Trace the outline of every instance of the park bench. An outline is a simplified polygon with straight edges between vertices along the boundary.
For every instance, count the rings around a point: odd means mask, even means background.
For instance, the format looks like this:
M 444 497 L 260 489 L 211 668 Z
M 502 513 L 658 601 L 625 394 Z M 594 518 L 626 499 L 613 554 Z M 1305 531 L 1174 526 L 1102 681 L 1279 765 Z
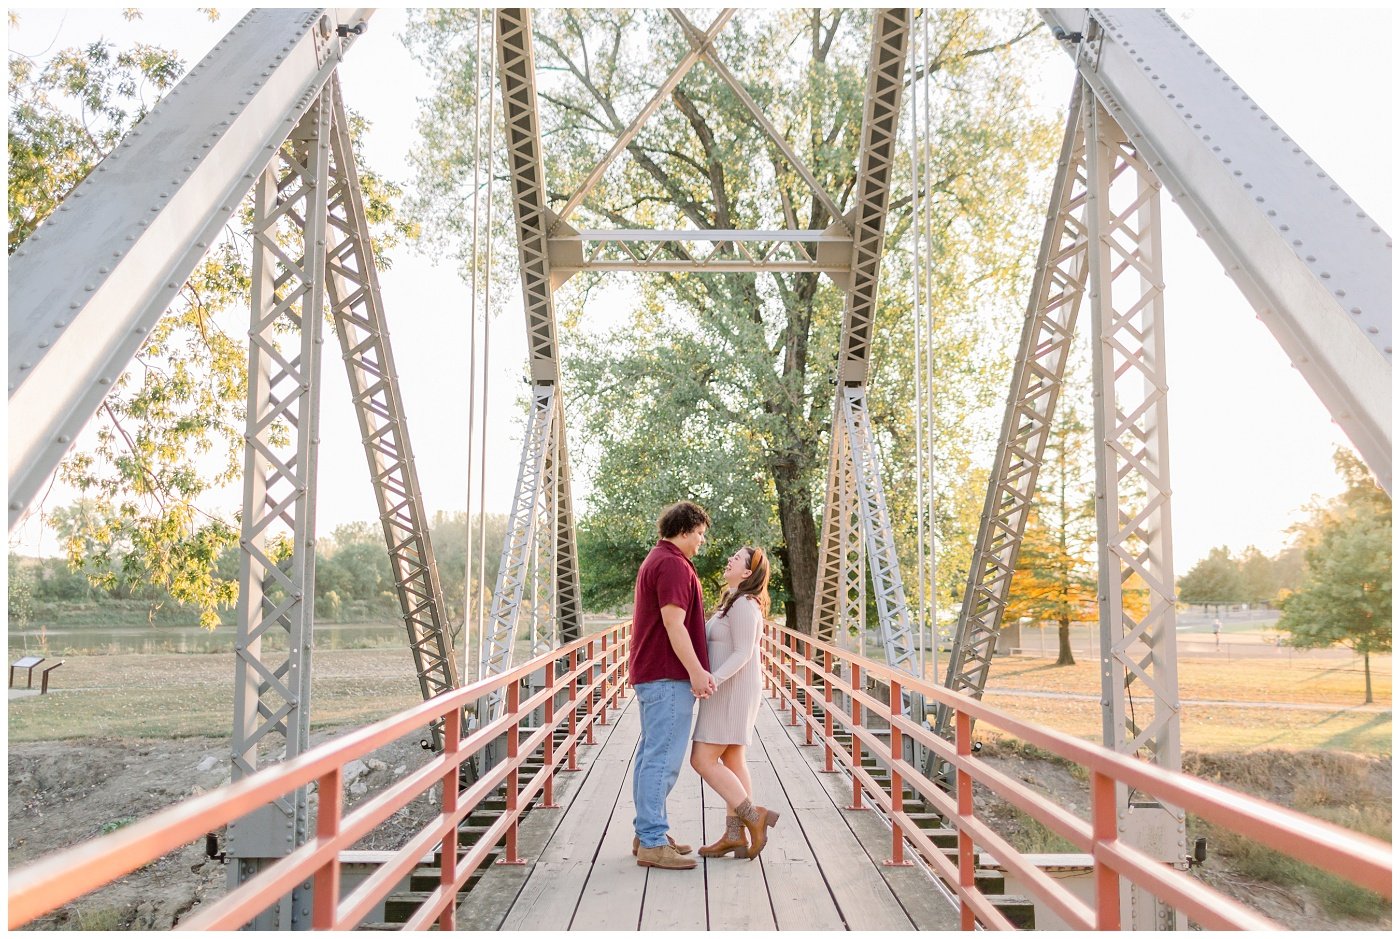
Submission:
M 9 689 L 14 687 L 16 669 L 23 668 L 27 670 L 27 688 L 32 689 L 35 668 L 39 666 L 47 660 L 41 656 L 26 655 L 11 664 L 9 678 Z M 46 665 L 40 670 L 41 680 L 41 694 L 46 694 L 49 677 L 49 673 L 54 669 L 62 665 L 64 661 L 60 660 Z

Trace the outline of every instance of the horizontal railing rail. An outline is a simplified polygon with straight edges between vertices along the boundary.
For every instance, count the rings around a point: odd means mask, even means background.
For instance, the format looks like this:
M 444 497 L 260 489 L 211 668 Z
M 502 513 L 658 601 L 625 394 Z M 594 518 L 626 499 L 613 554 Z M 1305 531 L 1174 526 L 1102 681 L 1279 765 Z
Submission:
M 1124 784 L 1389 899 L 1394 861 L 1390 844 L 1188 775 L 1142 762 L 1060 732 L 1011 717 L 979 701 L 771 622 L 765 629 L 761 651 L 767 688 L 789 713 L 789 725 L 804 727 L 806 744 L 823 746 L 826 772 L 839 763 L 851 775 L 853 808 L 868 798 L 890 818 L 892 833 L 891 863 L 903 863 L 906 841 L 949 887 L 959 903 L 962 928 L 1015 928 L 975 885 L 974 852 L 979 846 L 1023 882 L 1035 898 L 1074 929 L 1121 929 L 1120 877 L 1185 913 L 1189 920 L 1211 929 L 1279 929 L 1278 924 L 1167 863 L 1155 859 L 1117 838 L 1116 784 Z M 973 755 L 971 730 L 974 719 L 1085 768 L 1090 774 L 1091 819 L 1086 821 Z M 1095 900 L 1091 907 L 1025 857 L 973 811 L 974 780 L 1092 857 Z M 905 786 L 918 793 L 958 834 L 957 862 L 950 861 L 903 808 Z M 901 713 L 909 691 L 950 708 L 956 717 L 952 744 L 925 727 L 919 716 Z M 948 793 L 902 757 L 906 739 L 932 750 L 955 770 L 953 793 Z M 886 767 L 890 776 L 888 793 L 862 765 L 863 753 Z M 889 726 L 888 743 L 866 726 L 872 717 Z M 837 737 L 838 726 L 851 736 L 849 751 Z M 866 682 L 876 683 L 888 696 L 870 693 Z
M 109 835 L 48 856 L 11 874 L 8 890 L 8 926 L 14 930 L 308 784 L 316 783 L 319 795 L 314 837 L 234 890 L 178 924 L 181 930 L 232 929 L 243 926 L 302 882 L 312 880 L 312 928 L 341 930 L 354 928 L 426 856 L 441 846 L 441 881 L 404 928 L 455 928 L 455 896 L 501 840 L 505 840 L 503 863 L 517 863 L 517 831 L 521 816 L 536 797 L 552 808 L 555 771 L 577 769 L 577 747 L 594 743 L 594 728 L 625 693 L 630 623 L 607 628 L 541 655 L 508 672 L 450 692 L 310 750 L 297 757 L 164 810 Z M 342 777 L 345 764 L 413 734 L 437 719 L 444 719 L 444 749 L 426 764 L 347 813 L 343 803 Z M 339 856 L 394 813 L 435 786 L 441 786 L 441 808 L 433 819 L 349 895 L 342 897 Z M 505 782 L 506 812 L 459 858 L 458 826 L 483 799 Z M 504 736 L 505 758 L 464 790 L 458 772 L 467 759 Z M 463 735 L 463 709 L 502 689 L 507 707 L 501 716 Z M 531 755 L 543 750 L 543 765 L 523 791 L 519 785 L 520 770 Z M 542 670 L 543 688 L 523 699 L 521 687 Z M 543 708 L 543 721 L 534 726 L 523 726 L 527 717 Z M 567 726 L 567 736 L 555 747 L 555 730 Z

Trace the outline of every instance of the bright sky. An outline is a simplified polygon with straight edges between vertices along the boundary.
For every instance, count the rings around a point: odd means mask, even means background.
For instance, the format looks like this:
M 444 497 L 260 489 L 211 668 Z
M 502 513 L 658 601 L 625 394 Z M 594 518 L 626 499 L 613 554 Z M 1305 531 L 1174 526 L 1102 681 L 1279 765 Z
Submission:
M 1312 495 L 1339 492 L 1330 454 L 1345 438 L 1180 213 L 1169 210 L 1164 221 L 1174 536 L 1177 573 L 1183 573 L 1215 544 L 1240 549 L 1252 543 L 1271 554 L 1284 544 L 1286 529 Z M 1391 167 L 1393 16 L 1386 8 L 1358 10 L 1171 10 L 1172 15 L 1293 138 L 1388 232 L 1393 232 Z M 451 267 L 402 248 L 381 281 L 422 486 L 429 511 L 465 509 L 468 294 Z M 405 156 L 413 143 L 414 101 L 430 91 L 399 39 L 405 12 L 381 8 L 341 69 L 346 101 L 374 124 L 365 146 L 372 166 L 392 179 L 409 182 Z M 212 25 L 192 9 L 145 8 L 142 20 L 127 24 L 116 10 L 19 10 L 20 26 L 9 30 L 10 51 L 36 55 L 105 37 L 123 46 L 137 39 L 177 49 L 191 67 L 245 11 L 226 8 Z M 377 517 L 343 371 L 334 355 L 326 358 L 318 531 Z M 518 464 L 525 354 L 523 317 L 517 300 L 492 325 L 487 510 L 508 512 Z M 1056 53 L 1044 77 L 1043 101 L 1050 110 L 1065 105 L 1073 76 L 1068 57 Z M 32 520 L 11 535 L 11 547 L 23 553 L 55 553 L 55 537 Z M 62 505 L 72 496 L 55 487 L 47 504 Z

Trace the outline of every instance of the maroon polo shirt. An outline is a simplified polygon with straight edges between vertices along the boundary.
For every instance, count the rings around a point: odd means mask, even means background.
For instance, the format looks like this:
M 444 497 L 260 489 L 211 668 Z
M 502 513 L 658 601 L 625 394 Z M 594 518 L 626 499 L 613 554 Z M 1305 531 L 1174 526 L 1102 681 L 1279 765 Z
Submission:
M 703 593 L 699 579 L 691 563 L 680 549 L 668 541 L 661 539 L 649 553 L 639 570 L 636 582 L 632 641 L 629 657 L 630 683 L 634 685 L 664 679 L 689 681 L 689 675 L 673 649 L 661 616 L 661 608 L 670 604 L 685 610 L 685 627 L 702 668 L 709 669 L 703 609 Z

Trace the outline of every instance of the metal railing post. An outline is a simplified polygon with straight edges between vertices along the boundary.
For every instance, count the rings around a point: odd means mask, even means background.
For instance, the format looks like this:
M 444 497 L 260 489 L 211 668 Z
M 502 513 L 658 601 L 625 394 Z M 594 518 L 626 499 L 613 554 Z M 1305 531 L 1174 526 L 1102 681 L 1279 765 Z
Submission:
M 966 712 L 959 710 L 955 717 L 955 738 L 959 764 L 956 768 L 956 795 L 959 820 L 958 831 L 958 868 L 960 895 L 960 928 L 966 932 L 975 928 L 975 917 L 971 906 L 966 899 L 966 893 L 974 888 L 975 881 L 973 841 L 964 824 L 973 817 L 973 795 L 971 774 L 966 771 L 966 760 L 970 758 L 972 751 L 971 729 L 973 720 Z
M 834 735 L 833 696 L 832 683 L 830 677 L 833 673 L 832 653 L 830 649 L 823 650 L 825 676 L 824 681 L 824 731 L 825 765 L 821 772 L 826 773 L 835 773 L 834 760 Z
M 445 888 L 454 883 L 457 863 L 457 853 L 459 833 L 457 825 L 453 825 L 445 835 L 441 846 L 439 883 Z M 444 750 L 448 757 L 460 751 L 462 742 L 461 730 L 462 710 L 454 707 L 446 716 L 443 724 Z M 444 817 L 451 817 L 459 807 L 460 785 L 457 769 L 453 768 L 443 777 L 442 813 Z M 439 916 L 438 925 L 441 931 L 455 930 L 455 895 Z
M 890 745 L 891 811 L 892 857 L 883 863 L 887 866 L 909 866 L 913 863 L 904 859 L 904 838 L 898 820 L 903 814 L 902 791 L 903 787 L 902 776 L 897 767 L 897 762 L 902 756 L 902 734 L 894 719 L 900 715 L 902 706 L 901 687 L 897 680 L 891 679 L 889 687 L 890 697 Z
M 812 723 L 814 716 L 813 694 L 815 689 L 812 662 L 815 655 L 815 645 L 809 636 L 805 641 L 806 649 L 804 656 L 805 680 L 805 741 L 803 746 L 814 746 Z
M 511 767 L 506 779 L 506 811 L 511 820 L 505 836 L 506 845 L 505 856 L 497 860 L 496 864 L 521 865 L 527 863 L 518 857 L 517 847 L 519 820 L 519 770 L 515 763 L 519 754 L 520 694 L 520 680 L 516 679 L 509 682 L 506 689 L 506 712 L 510 719 L 507 730 L 507 760 Z
M 313 893 L 312 926 L 318 930 L 329 930 L 335 927 L 335 915 L 339 902 L 340 863 L 338 854 L 334 854 L 313 874 Z M 319 842 L 333 839 L 339 832 L 343 801 L 342 786 L 342 767 L 336 766 L 318 779 L 318 805 L 316 825 L 316 837 Z
M 862 802 L 862 787 L 858 773 L 861 766 L 861 744 L 857 730 L 862 726 L 861 705 L 855 696 L 861 680 L 861 672 L 860 665 L 852 659 L 850 663 L 850 708 L 851 724 L 852 794 L 852 803 L 845 808 L 852 810 L 861 810 L 865 807 Z
M 1096 901 L 1096 929 L 1103 931 L 1116 931 L 1121 928 L 1120 883 L 1118 874 L 1105 863 L 1098 850 L 1101 846 L 1118 839 L 1116 814 L 1117 798 L 1115 781 L 1105 773 L 1093 772 L 1091 779 L 1094 873 Z
M 587 679 L 590 689 L 587 700 L 588 706 L 588 717 L 586 729 L 586 744 L 590 746 L 595 745 L 594 732 L 594 726 L 597 721 L 593 709 L 596 690 L 592 688 L 593 675 L 596 664 L 594 650 L 594 641 L 590 639 L 587 643 L 585 655 L 588 666 L 587 673 Z
M 545 726 L 549 728 L 544 740 L 544 752 L 542 772 L 546 774 L 543 790 L 543 796 L 539 808 L 559 808 L 553 797 L 554 761 L 554 736 L 556 681 L 558 658 L 552 658 L 546 666 L 546 679 Z
M 579 653 L 576 647 L 570 652 L 569 711 L 569 730 L 570 738 L 568 764 L 564 771 L 573 772 L 580 771 L 577 762 L 577 755 L 578 743 L 577 736 L 578 714 L 578 674 Z

